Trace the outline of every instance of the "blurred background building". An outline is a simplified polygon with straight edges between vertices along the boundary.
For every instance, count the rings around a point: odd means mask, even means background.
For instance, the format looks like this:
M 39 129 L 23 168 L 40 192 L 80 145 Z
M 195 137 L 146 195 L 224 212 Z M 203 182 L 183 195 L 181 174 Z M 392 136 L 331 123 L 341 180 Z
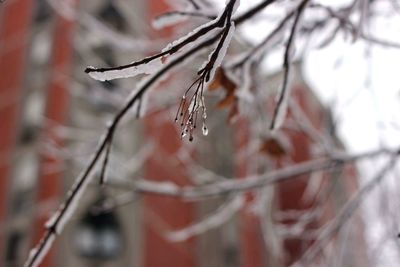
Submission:
M 179 242 L 168 240 L 166 233 L 182 229 L 209 215 L 233 197 L 228 195 L 189 203 L 177 198 L 153 195 L 145 195 L 126 188 L 130 181 L 143 177 L 152 181 L 162 182 L 169 181 L 181 186 L 206 183 L 222 177 L 239 177 L 245 180 L 248 173 L 260 172 L 293 163 L 309 160 L 319 151 L 307 133 L 310 128 L 341 146 L 335 136 L 329 113 L 319 102 L 302 79 L 300 68 L 296 66 L 293 93 L 297 111 L 291 111 L 287 118 L 284 140 L 271 136 L 256 136 L 261 139 L 255 150 L 252 140 L 256 138 L 249 122 L 242 118 L 232 125 L 226 124 L 227 111 L 215 109 L 207 138 L 198 137 L 192 145 L 182 140 L 173 120 L 179 93 L 174 94 L 188 78 L 191 69 L 183 70 L 160 88 L 160 97 L 151 101 L 148 113 L 140 122 L 132 118 L 124 122 L 114 142 L 109 174 L 112 185 L 104 189 L 95 183 L 91 185 L 72 220 L 41 266 L 45 267 L 124 266 L 164 267 L 221 266 L 288 266 L 299 260 L 306 250 L 316 242 L 317 230 L 331 220 L 357 188 L 357 172 L 354 168 L 342 169 L 328 174 L 314 173 L 313 177 L 303 176 L 246 194 L 246 202 L 239 212 L 221 226 Z M 113 66 L 126 63 L 155 52 L 180 31 L 179 27 L 157 32 L 149 26 L 152 18 L 169 9 L 164 1 L 139 1 L 135 0 L 115 1 L 59 1 L 5 0 L 0 7 L 0 266 L 22 266 L 30 248 L 40 239 L 44 224 L 63 198 L 93 150 L 105 124 L 135 86 L 135 79 L 125 79 L 102 83 L 91 79 L 83 71 L 86 66 Z M 368 266 L 361 219 L 356 216 L 351 226 L 325 245 L 314 265 L 329 266 L 334 261 L 340 266 Z M 267 92 L 273 92 L 281 76 L 278 72 L 263 79 L 269 84 Z M 309 119 L 307 126 L 297 124 L 298 115 L 304 113 Z M 211 93 L 209 101 L 215 104 L 218 96 Z M 271 103 L 272 94 L 265 96 L 265 103 Z

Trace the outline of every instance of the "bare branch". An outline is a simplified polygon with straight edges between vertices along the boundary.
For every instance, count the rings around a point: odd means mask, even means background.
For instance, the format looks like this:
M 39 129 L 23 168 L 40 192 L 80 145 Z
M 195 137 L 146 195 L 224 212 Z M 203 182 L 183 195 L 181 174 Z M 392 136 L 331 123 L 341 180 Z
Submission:
M 281 122 L 283 122 L 284 117 L 286 113 L 287 105 L 287 100 L 290 94 L 289 89 L 289 79 L 291 63 L 291 59 L 292 47 L 294 43 L 295 36 L 300 19 L 300 18 L 306 7 L 308 0 L 303 0 L 299 6 L 294 20 L 291 32 L 289 37 L 284 56 L 284 74 L 281 91 L 280 91 L 278 99 L 277 104 L 274 111 L 270 127 L 270 131 L 280 127 Z
M 321 232 L 318 237 L 316 242 L 312 245 L 302 257 L 301 261 L 308 261 L 313 259 L 320 253 L 323 248 L 340 228 L 344 225 L 351 219 L 353 214 L 360 206 L 362 202 L 368 194 L 370 194 L 375 187 L 385 178 L 387 173 L 394 168 L 396 163 L 398 160 L 398 152 L 391 157 L 388 163 L 384 165 L 374 177 L 355 194 L 341 210 L 334 220 L 327 225 Z
M 197 46 L 192 48 L 186 52 L 172 60 L 144 81 L 116 115 L 108 128 L 106 133 L 99 142 L 97 149 L 81 176 L 77 179 L 70 192 L 69 192 L 65 201 L 47 224 L 47 230 L 44 236 L 35 249 L 32 250 L 27 261 L 24 266 L 27 267 L 34 267 L 38 266 L 50 247 L 55 238 L 63 229 L 65 224 L 75 209 L 77 204 L 83 193 L 93 177 L 93 171 L 98 161 L 109 141 L 115 133 L 118 125 L 121 120 L 130 109 L 143 95 L 146 92 L 155 86 L 156 82 L 167 72 L 180 65 L 184 64 L 187 58 L 191 58 L 191 56 L 209 45 L 209 40 L 205 40 Z
M 321 158 L 303 162 L 289 166 L 260 175 L 250 176 L 245 179 L 238 179 L 233 177 L 204 185 L 196 186 L 186 186 L 182 187 L 170 182 L 153 182 L 142 179 L 137 180 L 123 187 L 130 187 L 133 191 L 133 193 L 152 194 L 174 197 L 192 201 L 209 198 L 219 197 L 227 194 L 240 193 L 257 189 L 276 183 L 280 183 L 294 178 L 303 175 L 325 170 L 326 171 L 341 167 L 345 164 L 349 164 L 366 159 L 371 159 L 378 156 L 387 155 L 396 157 L 399 153 L 399 150 L 379 149 L 373 151 L 352 155 L 340 153 L 334 157 L 326 158 Z
M 213 213 L 207 216 L 199 222 L 192 224 L 182 229 L 174 231 L 168 232 L 166 235 L 168 240 L 175 242 L 181 242 L 186 240 L 192 237 L 206 232 L 220 226 L 225 223 L 230 219 L 242 208 L 244 203 L 244 199 L 243 195 L 239 194 L 226 202 L 221 206 Z
M 87 67 L 85 71 L 86 73 L 91 74 L 96 78 L 96 72 L 99 77 L 104 77 L 100 74 L 107 72 L 116 71 L 120 71 L 131 68 L 137 68 L 142 65 L 147 64 L 155 60 L 175 53 L 188 44 L 193 42 L 205 34 L 209 32 L 218 27 L 223 27 L 229 8 L 233 7 L 228 4 L 223 13 L 218 17 L 214 20 L 207 24 L 200 27 L 193 31 L 178 43 L 167 48 L 161 52 L 152 56 L 147 57 L 141 60 L 137 61 L 124 65 L 114 67 L 106 68 L 101 68 Z M 277 0 L 266 0 L 257 5 L 235 19 L 234 20 L 235 25 L 239 25 L 256 14 L 261 11 L 270 4 Z M 219 36 L 215 36 L 210 42 L 213 43 L 218 40 Z

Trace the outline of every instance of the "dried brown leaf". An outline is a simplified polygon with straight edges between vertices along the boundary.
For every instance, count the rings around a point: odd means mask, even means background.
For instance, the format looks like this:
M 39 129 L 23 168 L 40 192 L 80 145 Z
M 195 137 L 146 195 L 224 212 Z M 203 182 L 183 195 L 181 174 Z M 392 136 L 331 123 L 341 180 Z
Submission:
M 221 82 L 222 78 L 222 69 L 220 68 L 218 68 L 214 76 L 214 77 L 213 81 L 209 84 L 208 89 L 208 90 L 212 91 L 221 88 L 222 84 Z
M 236 98 L 236 97 L 233 92 L 232 93 L 228 93 L 224 98 L 217 103 L 217 108 L 221 109 L 229 106 L 235 102 Z
M 261 146 L 259 151 L 262 153 L 267 154 L 267 155 L 275 158 L 279 158 L 284 156 L 287 154 L 286 150 L 281 143 L 280 141 L 275 138 L 272 137 L 265 139 Z

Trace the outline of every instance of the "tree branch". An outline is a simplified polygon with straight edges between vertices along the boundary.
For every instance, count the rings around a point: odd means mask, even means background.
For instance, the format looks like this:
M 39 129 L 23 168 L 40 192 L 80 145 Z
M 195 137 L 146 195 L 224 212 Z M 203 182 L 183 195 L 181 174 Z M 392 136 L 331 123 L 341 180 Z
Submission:
M 92 173 L 99 159 L 115 132 L 119 123 L 124 116 L 130 109 L 143 95 L 146 91 L 150 90 L 163 75 L 174 68 L 185 63 L 185 59 L 189 58 L 194 54 L 211 45 L 208 39 L 172 60 L 144 81 L 139 87 L 135 93 L 131 96 L 127 102 L 115 116 L 105 134 L 99 142 L 98 147 L 82 174 L 76 181 L 69 192 L 66 199 L 59 209 L 46 224 L 47 231 L 35 249 L 32 250 L 24 266 L 27 267 L 34 267 L 38 266 L 49 249 L 56 236 L 62 231 L 65 224 L 74 211 L 78 202 L 89 183 L 93 177 Z
M 283 121 L 284 117 L 286 113 L 287 106 L 287 102 L 289 95 L 289 79 L 291 63 L 291 58 L 292 48 L 300 19 L 300 18 L 306 7 L 308 0 L 303 0 L 299 6 L 297 10 L 296 14 L 291 31 L 286 48 L 284 56 L 284 74 L 281 91 L 279 95 L 276 107 L 274 111 L 270 127 L 270 131 L 280 127 L 280 125 Z

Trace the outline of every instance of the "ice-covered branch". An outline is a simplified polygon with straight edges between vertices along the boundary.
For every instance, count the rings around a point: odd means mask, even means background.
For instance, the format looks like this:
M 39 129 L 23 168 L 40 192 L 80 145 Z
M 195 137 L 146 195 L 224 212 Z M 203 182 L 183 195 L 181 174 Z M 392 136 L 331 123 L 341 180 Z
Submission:
M 151 72 L 154 66 L 162 64 L 161 59 L 175 53 L 185 46 L 191 44 L 204 35 L 217 28 L 223 27 L 228 13 L 233 11 L 234 6 L 232 5 L 237 1 L 229 1 L 224 10 L 217 18 L 207 23 L 200 26 L 181 39 L 179 39 L 169 45 L 167 45 L 165 49 L 159 53 L 131 63 L 124 65 L 108 68 L 100 68 L 90 67 L 86 68 L 85 72 L 91 75 L 93 78 L 101 81 L 125 77 L 131 77 L 143 73 Z M 258 13 L 277 0 L 266 0 L 256 5 L 237 17 L 232 19 L 237 27 L 238 26 Z M 218 41 L 220 35 L 214 37 L 212 41 L 214 42 Z
M 197 11 L 172 11 L 165 13 L 156 17 L 153 21 L 152 24 L 155 29 L 160 29 L 164 28 L 168 26 L 174 25 L 178 23 L 186 20 L 189 18 L 200 18 L 208 20 L 213 20 L 217 17 L 216 16 Z
M 214 30 L 220 28 L 224 27 L 227 16 L 231 15 L 235 6 L 236 0 L 230 0 L 227 4 L 223 12 L 215 19 L 198 27 L 184 36 L 167 45 L 160 53 L 126 65 L 108 68 L 99 68 L 89 67 L 84 71 L 89 74 L 94 79 L 102 81 L 120 78 L 134 77 L 134 76 L 145 73 L 150 74 L 158 67 L 163 64 L 163 58 L 167 57 L 181 51 L 184 47 L 197 45 L 196 41 L 201 41 L 209 36 L 214 34 Z
M 124 186 L 132 189 L 134 193 L 153 194 L 162 195 L 179 198 L 192 201 L 207 198 L 211 198 L 233 193 L 240 193 L 257 189 L 270 185 L 274 183 L 278 183 L 292 179 L 301 175 L 310 174 L 319 171 L 326 171 L 338 168 L 345 164 L 349 164 L 366 159 L 371 159 L 375 157 L 384 155 L 398 157 L 400 152 L 397 150 L 379 149 L 373 151 L 351 155 L 340 153 L 333 157 L 316 159 L 299 163 L 268 172 L 262 175 L 250 176 L 245 179 L 238 179 L 234 177 L 227 179 L 217 179 L 217 181 L 209 184 L 196 186 L 186 186 L 182 187 L 170 182 L 160 183 L 143 180 L 138 180 Z
M 55 238 L 61 232 L 75 210 L 79 201 L 93 177 L 94 170 L 98 162 L 108 145 L 116 130 L 119 123 L 126 114 L 139 99 L 149 90 L 154 87 L 157 83 L 166 73 L 183 64 L 194 55 L 209 45 L 209 40 L 206 40 L 169 62 L 160 68 L 154 73 L 140 83 L 138 87 L 129 98 L 125 104 L 115 116 L 106 131 L 99 143 L 96 151 L 88 163 L 81 175 L 76 181 L 67 195 L 66 199 L 57 212 L 52 217 L 46 225 L 46 232 L 44 236 L 37 246 L 37 247 L 32 250 L 26 263 L 25 262 L 25 267 L 34 267 L 38 266 L 47 252 Z
M 377 174 L 354 195 L 345 205 L 340 211 L 333 221 L 327 224 L 317 237 L 317 241 L 311 246 L 303 256 L 300 262 L 304 261 L 308 261 L 314 259 L 321 251 L 326 244 L 342 226 L 346 224 L 352 217 L 355 212 L 360 206 L 362 202 L 376 187 L 385 178 L 387 173 L 394 168 L 398 160 L 399 153 L 395 153 L 397 154 L 392 155 L 389 161 L 379 170 Z
M 140 102 L 144 94 L 156 85 L 160 79 L 174 68 L 179 66 L 191 59 L 198 52 L 220 40 L 216 49 L 211 55 L 210 59 L 206 65 L 206 68 L 202 70 L 207 80 L 211 80 L 216 68 L 220 65 L 230 41 L 234 28 L 234 23 L 231 17 L 238 4 L 239 0 L 230 0 L 221 15 L 214 20 L 199 27 L 184 37 L 169 45 L 160 53 L 126 65 L 110 68 L 87 68 L 85 71 L 98 80 L 106 80 L 135 75 L 139 73 L 151 73 L 151 75 L 142 80 L 137 89 L 131 95 L 123 106 L 114 117 L 105 133 L 99 141 L 97 149 L 89 161 L 81 175 L 77 179 L 72 188 L 68 193 L 66 199 L 61 205 L 59 209 L 52 217 L 46 225 L 46 231 L 43 237 L 36 247 L 31 252 L 28 259 L 25 264 L 26 267 L 34 267 L 39 265 L 45 255 L 58 234 L 60 234 L 76 208 L 77 204 L 94 176 L 94 172 L 102 156 L 105 156 L 101 170 L 101 180 L 104 181 L 104 176 L 106 169 L 113 136 L 121 120 L 134 105 Z M 235 20 L 236 24 L 240 24 L 260 11 L 274 1 L 264 1 L 240 16 Z M 166 56 L 174 54 L 178 52 L 174 57 L 165 60 L 161 60 Z M 213 31 L 219 27 L 220 31 Z M 146 190 L 142 183 L 142 190 Z
M 284 57 L 284 66 L 283 64 L 284 69 L 282 87 L 278 97 L 277 103 L 275 108 L 270 126 L 270 130 L 275 130 L 281 126 L 285 118 L 288 106 L 288 100 L 290 93 L 289 79 L 290 74 L 291 60 L 291 56 L 294 44 L 296 34 L 298 26 L 301 16 L 305 9 L 308 2 L 308 0 L 303 0 L 300 5 L 296 13 L 292 28 L 290 34 L 286 47 Z
M 244 198 L 242 194 L 239 194 L 228 201 L 221 206 L 212 214 L 207 216 L 202 220 L 189 226 L 179 230 L 168 232 L 166 236 L 169 241 L 176 242 L 181 242 L 186 240 L 192 237 L 206 232 L 220 226 L 232 218 L 243 206 L 244 202 Z
M 204 97 L 203 95 L 205 87 L 212 81 L 215 75 L 216 71 L 221 65 L 233 36 L 235 28 L 234 23 L 231 18 L 238 5 L 239 1 L 231 1 L 229 3 L 231 7 L 228 11 L 224 23 L 224 27 L 222 35 L 215 49 L 210 53 L 208 58 L 198 72 L 199 77 L 195 81 L 186 91 L 181 100 L 176 116 L 175 121 L 180 121 L 181 125 L 181 136 L 182 138 L 189 134 L 189 141 L 193 141 L 193 133 L 197 126 L 198 114 L 201 113 L 202 123 L 203 123 L 202 128 L 203 135 L 208 135 L 208 129 L 205 122 L 207 116 L 206 111 L 206 107 Z M 186 99 L 189 92 L 195 84 L 197 86 L 188 102 Z
M 333 39 L 339 31 L 341 29 L 349 31 L 353 35 L 354 39 L 358 38 L 366 41 L 372 44 L 383 46 L 383 47 L 400 49 L 400 44 L 396 42 L 389 40 L 382 39 L 371 35 L 370 33 L 366 33 L 362 28 L 356 26 L 350 19 L 351 11 L 353 10 L 356 0 L 346 7 L 336 10 L 330 7 L 320 4 L 314 3 L 309 5 L 310 7 L 324 10 L 327 13 L 328 17 L 337 20 L 339 24 L 334 31 L 322 44 L 326 44 L 333 40 Z M 320 25 L 323 25 L 330 21 L 330 19 L 325 18 L 322 20 L 316 23 Z
M 234 69 L 239 67 L 249 61 L 253 61 L 256 59 L 258 59 L 276 37 L 278 33 L 280 33 L 286 24 L 289 19 L 291 19 L 296 12 L 297 8 L 293 11 L 288 13 L 282 21 L 276 26 L 274 30 L 270 33 L 258 44 L 240 57 L 236 60 L 231 62 L 230 66 L 229 67 Z

